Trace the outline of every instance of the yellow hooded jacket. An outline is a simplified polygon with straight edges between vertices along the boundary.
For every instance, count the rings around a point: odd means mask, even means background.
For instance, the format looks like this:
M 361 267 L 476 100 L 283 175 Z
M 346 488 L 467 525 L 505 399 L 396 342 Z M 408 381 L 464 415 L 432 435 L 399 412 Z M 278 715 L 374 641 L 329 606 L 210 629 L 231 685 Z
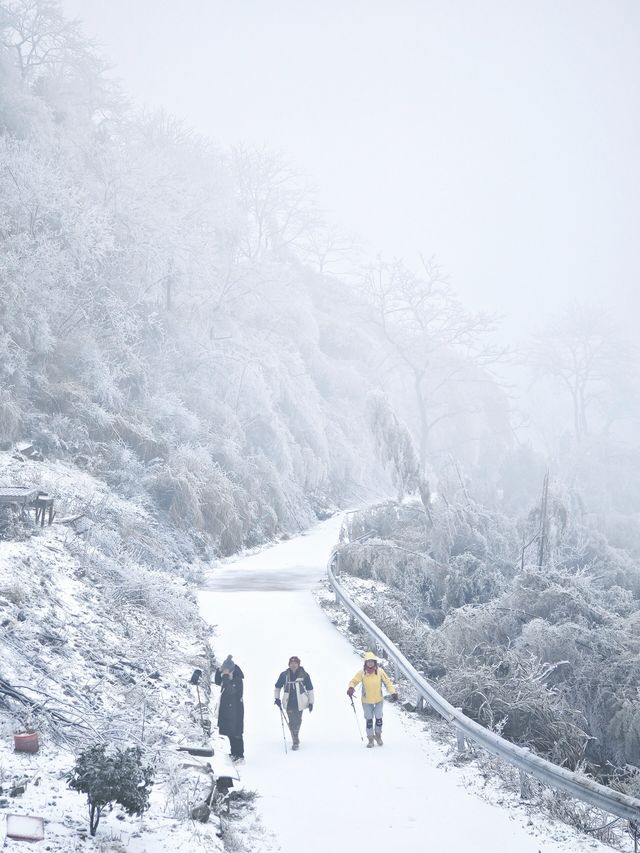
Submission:
M 385 671 L 378 665 L 377 670 L 370 674 L 366 672 L 362 669 L 358 671 L 350 682 L 349 686 L 355 688 L 357 684 L 362 683 L 362 695 L 361 699 L 363 704 L 376 704 L 383 700 L 382 683 L 383 681 L 389 695 L 396 693 L 396 689 Z M 372 653 L 367 653 L 364 660 L 371 659 L 375 659 Z

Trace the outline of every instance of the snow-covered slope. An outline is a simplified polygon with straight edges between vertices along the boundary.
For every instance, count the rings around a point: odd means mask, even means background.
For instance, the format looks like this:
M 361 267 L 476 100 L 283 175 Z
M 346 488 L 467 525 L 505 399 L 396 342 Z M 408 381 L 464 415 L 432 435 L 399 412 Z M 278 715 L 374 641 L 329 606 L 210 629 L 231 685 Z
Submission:
M 428 850 L 440 853 L 560 853 L 610 849 L 573 832 L 569 827 L 529 815 L 517 800 L 470 768 L 454 766 L 451 754 L 429 736 L 419 718 L 386 704 L 383 748 L 364 749 L 345 690 L 362 661 L 315 602 L 311 588 L 320 581 L 332 545 L 336 542 L 341 519 L 335 517 L 304 536 L 212 570 L 200 598 L 201 614 L 217 627 L 214 645 L 218 659 L 230 653 L 245 672 L 245 726 L 246 764 L 241 770 L 244 784 L 260 793 L 258 808 L 266 833 L 256 844 L 255 851 L 325 853 L 329 850 L 365 850 L 369 853 L 386 853 L 391 850 Z M 317 701 L 312 713 L 304 715 L 299 752 L 285 752 L 280 717 L 273 703 L 273 684 L 294 653 L 313 678 Z
M 55 496 L 58 519 L 85 513 L 74 525 L 55 523 L 40 529 L 15 524 L 10 541 L 0 541 L 0 838 L 5 813 L 39 816 L 45 818 L 45 846 L 48 851 L 99 850 L 126 850 L 134 853 L 167 851 L 222 850 L 216 819 L 204 827 L 189 820 L 190 806 L 197 803 L 205 785 L 184 769 L 176 745 L 202 739 L 196 705 L 197 695 L 188 682 L 195 665 L 207 669 L 206 639 L 193 596 L 179 573 L 190 568 L 175 561 L 175 574 L 156 569 L 172 551 L 168 533 L 162 530 L 141 505 L 114 496 L 102 482 L 76 467 L 59 463 L 22 461 L 0 452 L 0 484 L 37 485 Z M 144 760 L 157 768 L 150 810 L 141 818 L 127 818 L 118 807 L 104 815 L 95 840 L 88 839 L 86 797 L 68 789 L 64 774 L 73 766 L 75 752 L 96 741 L 144 747 Z M 40 732 L 41 750 L 32 756 L 13 752 L 13 734 L 31 725 Z M 6 693 L 7 685 L 27 700 L 43 705 L 45 710 L 29 707 Z M 24 850 L 23 842 L 6 840 L 6 849 Z

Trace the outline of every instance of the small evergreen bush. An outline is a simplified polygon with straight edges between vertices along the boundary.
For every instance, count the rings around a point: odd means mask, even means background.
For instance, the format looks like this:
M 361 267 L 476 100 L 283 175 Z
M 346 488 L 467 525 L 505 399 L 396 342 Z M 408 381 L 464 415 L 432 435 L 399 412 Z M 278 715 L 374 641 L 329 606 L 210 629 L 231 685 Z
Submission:
M 87 748 L 78 756 L 75 766 L 67 775 L 69 787 L 80 792 L 87 794 L 91 836 L 95 836 L 102 813 L 106 806 L 117 803 L 130 815 L 141 815 L 148 807 L 154 772 L 151 767 L 142 765 L 140 747 L 132 747 L 122 750 L 110 750 L 105 744 L 97 744 Z

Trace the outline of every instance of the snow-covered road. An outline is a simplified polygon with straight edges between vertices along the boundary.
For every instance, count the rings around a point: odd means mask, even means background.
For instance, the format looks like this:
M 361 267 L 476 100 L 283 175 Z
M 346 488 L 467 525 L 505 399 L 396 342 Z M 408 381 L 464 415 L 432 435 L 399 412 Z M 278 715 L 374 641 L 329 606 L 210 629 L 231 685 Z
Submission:
M 266 837 L 256 849 L 286 853 L 321 853 L 364 850 L 368 853 L 386 853 L 393 850 L 427 850 L 438 853 L 560 853 L 611 849 L 574 835 L 570 829 L 537 820 L 530 826 L 524 808 L 492 805 L 464 786 L 469 771 L 442 762 L 443 750 L 423 730 L 420 721 L 385 703 L 384 746 L 364 749 L 346 693 L 349 680 L 361 665 L 360 658 L 316 603 L 310 589 L 323 577 L 330 550 L 337 540 L 341 519 L 334 517 L 305 535 L 215 568 L 200 595 L 201 613 L 217 629 L 213 644 L 219 660 L 231 653 L 245 673 L 245 729 L 246 763 L 240 770 L 245 785 L 261 794 L 257 804 L 264 826 L 277 840 Z M 312 714 L 304 714 L 300 751 L 285 754 L 280 717 L 273 703 L 273 684 L 292 654 L 298 655 L 313 680 L 317 700 Z

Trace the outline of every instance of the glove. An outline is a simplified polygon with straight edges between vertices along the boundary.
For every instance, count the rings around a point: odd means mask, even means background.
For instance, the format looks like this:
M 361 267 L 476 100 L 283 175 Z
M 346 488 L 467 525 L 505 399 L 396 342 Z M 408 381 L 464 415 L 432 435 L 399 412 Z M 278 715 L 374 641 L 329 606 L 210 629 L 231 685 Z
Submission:
M 274 703 L 277 707 L 281 709 L 282 707 L 281 701 L 280 698 L 276 698 L 274 701 Z
M 350 697 L 352 697 L 354 693 L 355 692 L 354 687 L 350 686 L 347 691 L 347 695 Z
M 309 712 L 312 712 L 313 708 L 313 704 L 312 703 L 308 705 L 308 708 Z
M 397 692 L 395 693 L 390 694 L 389 699 L 392 702 L 397 702 L 398 700 L 398 696 Z

